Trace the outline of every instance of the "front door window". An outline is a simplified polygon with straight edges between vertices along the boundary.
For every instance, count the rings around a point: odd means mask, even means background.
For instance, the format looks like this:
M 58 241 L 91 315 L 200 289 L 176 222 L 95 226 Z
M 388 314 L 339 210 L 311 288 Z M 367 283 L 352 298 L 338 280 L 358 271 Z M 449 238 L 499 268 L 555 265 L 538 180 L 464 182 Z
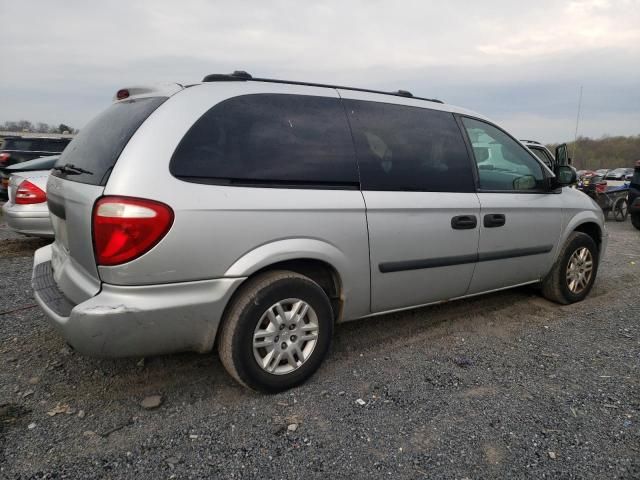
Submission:
M 544 176 L 542 167 L 532 154 L 516 141 L 499 129 L 485 122 L 465 117 L 463 123 L 472 145 L 479 175 L 479 186 L 481 190 L 500 191 L 541 191 L 544 186 Z

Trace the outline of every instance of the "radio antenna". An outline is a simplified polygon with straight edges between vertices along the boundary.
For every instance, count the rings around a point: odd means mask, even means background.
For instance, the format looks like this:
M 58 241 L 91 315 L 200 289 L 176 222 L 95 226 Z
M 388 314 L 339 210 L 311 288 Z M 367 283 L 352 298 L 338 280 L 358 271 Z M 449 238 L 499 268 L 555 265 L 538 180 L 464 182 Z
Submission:
M 573 152 L 572 153 L 573 162 L 575 165 L 575 156 L 577 148 L 577 142 L 579 123 L 581 109 L 581 105 L 583 93 L 583 87 L 582 85 L 580 86 L 578 106 L 577 112 L 576 123 L 574 138 Z

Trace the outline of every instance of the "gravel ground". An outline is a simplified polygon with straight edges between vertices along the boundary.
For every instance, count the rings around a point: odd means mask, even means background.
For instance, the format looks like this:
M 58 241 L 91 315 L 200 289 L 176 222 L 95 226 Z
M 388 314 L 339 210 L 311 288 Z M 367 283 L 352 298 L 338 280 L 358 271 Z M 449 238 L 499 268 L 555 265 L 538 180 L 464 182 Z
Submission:
M 306 384 L 286 393 L 268 396 L 247 392 L 229 378 L 215 355 L 188 354 L 113 361 L 88 358 L 71 352 L 34 305 L 29 285 L 33 250 L 45 242 L 17 237 L 0 226 L 0 478 L 329 478 L 640 478 L 640 233 L 629 224 L 609 223 L 610 245 L 591 297 L 579 304 L 561 307 L 544 300 L 527 288 L 338 326 L 331 353 L 317 375 Z M 148 411 L 139 404 L 149 395 L 161 395 L 161 406 Z

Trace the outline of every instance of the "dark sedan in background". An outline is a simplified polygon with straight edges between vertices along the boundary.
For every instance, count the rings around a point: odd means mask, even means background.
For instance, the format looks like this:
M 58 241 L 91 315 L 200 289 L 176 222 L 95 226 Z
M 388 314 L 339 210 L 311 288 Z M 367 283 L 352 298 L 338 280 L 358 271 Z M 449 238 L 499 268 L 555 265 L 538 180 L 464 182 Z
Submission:
M 14 136 L 12 137 L 5 137 L 0 148 L 0 198 L 7 198 L 8 186 L 8 173 L 5 173 L 6 168 L 15 165 L 44 156 L 59 155 L 65 148 L 71 140 L 71 138 L 65 137 L 28 137 Z

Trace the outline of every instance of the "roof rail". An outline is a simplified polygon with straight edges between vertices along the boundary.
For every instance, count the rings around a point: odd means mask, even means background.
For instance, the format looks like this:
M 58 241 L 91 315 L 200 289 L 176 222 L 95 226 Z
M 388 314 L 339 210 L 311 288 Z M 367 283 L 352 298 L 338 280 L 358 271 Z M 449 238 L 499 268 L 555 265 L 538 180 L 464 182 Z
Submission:
M 283 80 L 277 79 L 260 78 L 254 77 L 245 71 L 235 71 L 230 74 L 212 74 L 206 75 L 201 82 L 247 81 L 252 81 L 272 83 L 285 84 L 331 88 L 363 92 L 389 95 L 428 101 L 443 104 L 441 100 L 413 96 L 411 92 L 404 90 L 399 90 L 395 92 L 389 92 L 370 89 L 334 85 L 309 82 Z
M 531 140 L 521 139 L 520 142 L 525 142 L 535 144 L 541 145 L 541 143 L 537 141 Z

